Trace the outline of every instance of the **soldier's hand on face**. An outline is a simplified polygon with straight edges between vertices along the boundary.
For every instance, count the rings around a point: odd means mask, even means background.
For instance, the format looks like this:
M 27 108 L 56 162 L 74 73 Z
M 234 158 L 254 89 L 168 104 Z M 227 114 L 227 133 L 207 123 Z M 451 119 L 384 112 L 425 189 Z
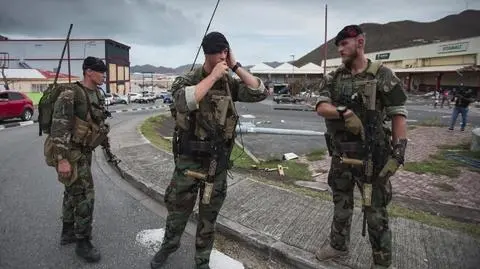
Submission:
M 229 51 L 227 59 L 227 64 L 230 69 L 232 69 L 235 65 L 237 63 L 235 58 L 231 49 L 229 49 Z
M 68 178 L 71 176 L 72 168 L 68 160 L 64 159 L 60 161 L 59 161 L 57 169 L 58 175 L 64 178 Z
M 352 112 L 354 111 L 348 110 L 344 115 L 345 126 L 347 130 L 355 135 L 363 134 L 364 127 L 361 121 L 355 113 Z
M 216 80 L 218 80 L 228 74 L 229 67 L 225 61 L 223 61 L 216 64 L 216 65 L 211 73 L 215 79 Z

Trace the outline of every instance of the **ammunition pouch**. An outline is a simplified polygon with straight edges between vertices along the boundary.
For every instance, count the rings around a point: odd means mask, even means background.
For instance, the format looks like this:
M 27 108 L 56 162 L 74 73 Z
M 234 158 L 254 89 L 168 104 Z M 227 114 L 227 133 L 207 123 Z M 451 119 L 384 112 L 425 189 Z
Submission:
M 77 144 L 85 145 L 84 140 L 85 142 L 86 137 L 91 133 L 90 128 L 90 123 L 86 121 L 84 121 L 78 117 L 75 117 L 72 137 L 71 141 Z
M 75 123 L 72 138 L 72 142 L 74 143 L 93 150 L 100 145 L 106 140 L 107 140 L 107 136 L 109 132 L 109 128 L 107 124 L 102 124 L 98 125 L 93 122 L 84 121 L 77 117 L 75 117 Z

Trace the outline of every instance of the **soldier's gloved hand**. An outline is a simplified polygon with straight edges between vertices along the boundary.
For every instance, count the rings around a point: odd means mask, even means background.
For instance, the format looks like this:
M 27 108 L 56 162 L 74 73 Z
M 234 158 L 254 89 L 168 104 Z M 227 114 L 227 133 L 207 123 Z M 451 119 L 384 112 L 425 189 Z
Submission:
M 363 134 L 364 127 L 361 121 L 356 114 L 351 111 L 349 111 L 344 114 L 345 127 L 347 130 L 355 135 Z
M 394 175 L 398 169 L 400 165 L 403 165 L 405 160 L 405 152 L 407 143 L 407 139 L 400 139 L 400 140 L 394 147 L 392 156 L 390 156 L 387 162 L 379 174 L 380 179 L 381 178 L 388 178 Z
M 394 175 L 398 169 L 400 165 L 396 158 L 394 158 L 390 156 L 387 162 L 379 174 L 379 177 L 382 178 L 388 178 Z

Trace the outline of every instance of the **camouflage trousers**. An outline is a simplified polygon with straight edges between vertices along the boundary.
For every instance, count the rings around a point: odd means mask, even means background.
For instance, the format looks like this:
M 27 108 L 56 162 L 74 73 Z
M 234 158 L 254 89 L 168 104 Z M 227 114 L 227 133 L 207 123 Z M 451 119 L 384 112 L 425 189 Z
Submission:
M 355 184 L 361 175 L 360 169 L 340 164 L 338 157 L 333 157 L 328 180 L 329 185 L 332 189 L 334 206 L 334 213 L 330 236 L 330 243 L 333 248 L 340 250 L 347 250 L 350 238 L 350 233 L 352 217 L 354 205 L 354 195 L 353 195 Z M 369 241 L 371 243 L 373 258 L 375 264 L 386 266 L 391 265 L 392 253 L 392 235 L 389 226 L 388 214 L 386 208 L 392 198 L 392 189 L 390 181 L 387 179 L 385 184 L 381 184 L 379 179 L 373 179 L 372 190 L 372 206 L 366 210 Z
M 62 220 L 66 223 L 74 223 L 74 230 L 75 234 L 78 239 L 87 238 L 91 239 L 91 238 L 94 204 L 94 186 L 91 171 L 92 153 L 82 154 L 82 155 L 78 161 L 77 176 L 76 180 L 65 185 L 63 200 Z
M 193 178 L 185 176 L 184 172 L 188 169 L 205 173 L 207 172 L 201 169 L 201 164 L 191 160 L 179 159 L 178 161 L 170 183 L 166 190 L 164 199 L 168 210 L 168 215 L 166 221 L 165 236 L 160 250 L 169 253 L 175 251 L 180 245 L 180 240 L 188 220 L 192 212 L 197 199 L 197 194 L 199 191 L 199 218 L 196 233 L 196 245 L 195 262 L 198 268 L 207 268 L 214 242 L 215 223 L 227 193 L 227 172 L 226 170 L 216 175 L 214 186 L 211 196 L 210 202 L 207 206 L 201 202 L 201 198 L 204 192 L 204 185 L 203 181 Z

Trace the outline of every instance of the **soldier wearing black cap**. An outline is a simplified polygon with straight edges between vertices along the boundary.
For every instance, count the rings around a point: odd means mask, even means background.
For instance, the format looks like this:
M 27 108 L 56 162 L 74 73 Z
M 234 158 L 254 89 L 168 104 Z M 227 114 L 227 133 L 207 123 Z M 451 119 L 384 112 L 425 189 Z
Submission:
M 371 200 L 372 206 L 366 208 L 369 241 L 372 247 L 373 263 L 371 268 L 391 268 L 392 252 L 391 245 L 392 237 L 386 207 L 391 202 L 392 192 L 390 178 L 404 162 L 407 141 L 406 136 L 406 123 L 407 111 L 405 106 L 406 98 L 401 80 L 396 76 L 392 70 L 378 62 L 373 62 L 365 56 L 365 34 L 358 25 L 350 25 L 343 28 L 335 38 L 335 44 L 342 59 L 342 65 L 334 71 L 327 75 L 316 104 L 316 112 L 325 119 L 327 130 L 326 141 L 332 156 L 331 167 L 329 171 L 328 183 L 332 190 L 334 206 L 334 214 L 331 227 L 329 243 L 324 246 L 315 254 L 319 261 L 346 255 L 348 251 L 351 224 L 354 205 L 353 191 L 356 183 L 364 189 L 365 184 L 360 179 L 365 172 L 362 167 L 350 165 L 342 162 L 343 157 L 364 160 L 367 153 L 363 152 L 365 140 L 364 126 L 367 121 L 367 100 L 363 94 L 367 87 L 373 83 L 376 94 L 376 111 L 377 121 L 373 124 L 376 130 L 375 137 L 375 149 L 373 153 L 373 174 Z M 391 130 L 384 128 L 383 123 L 390 120 L 392 123 Z
M 59 84 L 61 92 L 54 104 L 51 128 L 46 144 L 51 146 L 53 153 L 51 158 L 58 173 L 58 180 L 65 185 L 62 215 L 63 225 L 60 244 L 63 245 L 76 242 L 76 254 L 90 262 L 100 261 L 100 252 L 91 244 L 94 201 L 94 188 L 91 170 L 92 152 L 95 147 L 108 143 L 108 135 L 109 127 L 105 122 L 106 118 L 103 97 L 98 87 L 104 83 L 106 67 L 102 60 L 94 57 L 87 57 L 84 61 L 82 68 L 84 77 L 82 81 L 69 84 Z
M 172 114 L 176 123 L 173 139 L 173 149 L 176 166 L 170 183 L 166 190 L 165 200 L 169 214 L 166 221 L 165 236 L 161 247 L 151 262 L 151 269 L 161 268 L 169 255 L 179 248 L 181 235 L 196 203 L 198 193 L 200 193 L 199 212 L 199 220 L 197 226 L 195 263 L 197 269 L 208 269 L 210 257 L 214 241 L 214 230 L 216 219 L 226 196 L 227 188 L 227 170 L 231 167 L 230 156 L 236 134 L 235 129 L 238 118 L 233 102 L 259 102 L 267 98 L 267 92 L 262 81 L 242 68 L 241 64 L 235 60 L 231 47 L 224 35 L 218 32 L 211 32 L 204 37 L 202 43 L 205 59 L 203 65 L 184 75 L 177 77 L 172 85 L 174 104 L 172 108 Z M 229 74 L 229 70 L 235 72 L 241 80 L 235 79 Z M 206 177 L 210 170 L 212 176 Z

